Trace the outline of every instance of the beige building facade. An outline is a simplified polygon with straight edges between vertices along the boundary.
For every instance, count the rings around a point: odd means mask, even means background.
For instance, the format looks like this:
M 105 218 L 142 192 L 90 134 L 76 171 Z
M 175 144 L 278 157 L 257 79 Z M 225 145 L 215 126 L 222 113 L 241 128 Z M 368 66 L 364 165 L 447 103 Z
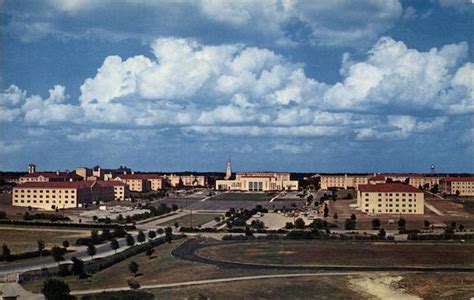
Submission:
M 384 183 L 382 184 L 373 184 L 359 185 L 357 191 L 357 205 L 360 211 L 373 215 L 384 214 L 413 214 L 420 215 L 424 214 L 424 193 L 416 188 L 407 184 L 397 183 Z
M 97 181 L 97 182 L 100 186 L 104 186 L 106 187 L 108 186 L 113 188 L 114 200 L 117 201 L 122 201 L 126 200 L 130 198 L 130 191 L 128 185 L 120 181 L 116 180 L 110 180 L 108 181 Z
M 344 188 L 342 189 L 352 188 L 356 189 L 359 185 L 368 183 L 369 179 L 368 175 L 349 175 L 345 174 L 343 175 L 321 175 L 320 180 L 320 185 L 321 189 L 336 188 Z
M 445 177 L 440 180 L 440 188 L 443 193 L 451 195 L 468 196 L 474 196 L 474 177 Z
M 128 185 L 130 191 L 139 192 L 145 192 L 150 191 L 151 187 L 151 185 L 149 181 L 142 175 L 144 174 L 124 174 L 116 177 L 115 179 L 120 181 Z
M 81 207 L 86 204 L 90 204 L 96 201 L 109 201 L 113 200 L 113 188 L 99 186 L 95 181 L 80 181 L 76 182 L 27 182 L 19 185 L 13 188 L 12 202 L 12 206 L 29 207 L 46 210 L 63 209 Z
M 216 180 L 216 190 L 243 191 L 265 192 L 268 191 L 282 191 L 280 190 L 296 191 L 299 189 L 298 180 L 290 180 L 290 173 L 281 173 L 259 172 L 252 172 L 250 173 L 237 173 L 235 180 Z
M 178 175 L 173 174 L 169 175 L 164 175 L 163 177 L 171 187 L 177 187 L 181 181 L 184 187 L 196 187 L 200 186 L 204 187 L 206 184 L 205 176 L 187 175 Z

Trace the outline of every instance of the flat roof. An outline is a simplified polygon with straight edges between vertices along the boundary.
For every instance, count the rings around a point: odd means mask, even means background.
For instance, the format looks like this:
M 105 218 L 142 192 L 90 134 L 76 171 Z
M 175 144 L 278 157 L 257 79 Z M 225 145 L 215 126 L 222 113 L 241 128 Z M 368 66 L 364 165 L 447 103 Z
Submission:
M 14 188 L 77 188 L 75 189 L 84 188 L 90 188 L 96 182 L 94 181 L 74 181 L 70 182 L 26 182 L 19 185 Z
M 397 183 L 384 183 L 380 184 L 368 184 L 360 185 L 358 186 L 358 190 L 362 192 L 408 192 L 423 193 L 420 190 L 412 186 L 407 184 Z

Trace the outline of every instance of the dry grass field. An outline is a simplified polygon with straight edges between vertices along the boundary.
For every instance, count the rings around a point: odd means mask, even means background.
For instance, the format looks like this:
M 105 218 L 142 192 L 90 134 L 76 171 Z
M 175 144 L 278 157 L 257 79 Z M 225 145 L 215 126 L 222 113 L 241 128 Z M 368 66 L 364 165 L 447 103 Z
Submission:
M 55 245 L 61 245 L 64 240 L 68 240 L 71 246 L 73 246 L 77 238 L 89 236 L 91 230 L 71 229 L 36 227 L 32 227 L 18 226 L 14 227 L 0 226 L 0 244 L 6 243 L 13 254 L 17 253 L 37 250 L 37 240 L 43 240 L 47 249 L 49 249 Z
M 157 284 L 178 282 L 239 276 L 269 274 L 276 273 L 271 271 L 220 269 L 214 266 L 194 263 L 174 258 L 171 254 L 172 250 L 181 244 L 185 240 L 177 240 L 169 244 L 164 244 L 156 247 L 151 259 L 143 253 L 127 259 L 109 268 L 97 273 L 86 279 L 79 280 L 72 276 L 62 277 L 70 286 L 71 290 L 87 290 L 101 288 L 123 287 L 127 285 L 127 281 L 133 277 L 128 268 L 129 263 L 133 261 L 137 262 L 139 266 L 139 276 L 136 278 L 141 285 Z M 22 284 L 26 289 L 38 293 L 41 289 L 44 279 L 38 279 Z
M 461 266 L 474 266 L 474 243 L 457 243 L 453 244 L 443 243 L 388 243 L 376 242 L 372 243 L 362 242 L 320 241 L 269 241 L 263 242 L 228 244 L 207 247 L 198 251 L 199 255 L 210 258 L 220 260 L 240 262 L 292 265 L 345 265 L 368 266 Z

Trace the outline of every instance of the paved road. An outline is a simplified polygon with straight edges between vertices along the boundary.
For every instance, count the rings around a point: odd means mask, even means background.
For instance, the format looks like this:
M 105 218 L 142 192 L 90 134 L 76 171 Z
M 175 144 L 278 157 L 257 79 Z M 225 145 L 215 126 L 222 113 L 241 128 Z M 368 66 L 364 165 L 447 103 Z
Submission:
M 39 270 L 43 268 L 49 268 L 57 266 L 57 264 L 51 256 L 42 258 L 23 262 L 12 263 L 3 265 L 0 266 L 0 275 L 29 271 L 34 270 Z M 65 259 L 62 263 L 68 262 L 71 263 L 71 259 L 73 256 L 80 259 L 84 261 L 88 261 L 92 259 L 87 253 L 87 247 L 81 247 L 78 251 L 64 256 Z M 97 252 L 94 258 L 106 257 L 114 254 L 115 252 L 110 248 L 110 244 L 108 241 L 107 243 L 96 245 Z M 120 247 L 117 252 L 123 251 L 129 248 L 126 244 L 125 239 L 126 238 L 118 239 Z M 134 232 L 136 233 L 131 233 L 136 239 L 138 232 Z M 157 239 L 163 235 L 157 235 Z
M 178 258 L 194 262 L 212 265 L 222 268 L 235 269 L 285 270 L 290 271 L 306 271 L 329 272 L 363 272 L 421 272 L 427 273 L 436 272 L 474 272 L 474 267 L 422 267 L 400 266 L 312 266 L 310 265 L 306 266 L 261 264 L 242 263 L 216 260 L 200 256 L 196 254 L 196 251 L 206 247 L 224 244 L 223 242 L 209 243 L 203 243 L 203 240 L 197 239 L 193 239 L 187 241 L 172 251 L 172 255 Z M 241 243 L 238 241 L 228 242 L 227 243 Z

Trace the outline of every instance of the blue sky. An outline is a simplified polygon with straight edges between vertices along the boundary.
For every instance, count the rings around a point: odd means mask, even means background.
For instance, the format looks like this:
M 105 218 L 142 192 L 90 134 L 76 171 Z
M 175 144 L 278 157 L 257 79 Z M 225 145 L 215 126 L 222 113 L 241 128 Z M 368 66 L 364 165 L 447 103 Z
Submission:
M 123 165 L 145 171 L 224 171 L 227 158 L 232 157 L 234 170 L 278 170 L 318 172 L 427 172 L 433 162 L 440 172 L 474 172 L 474 131 L 473 127 L 474 99 L 472 32 L 473 6 L 464 0 L 400 1 L 288 1 L 278 0 L 256 1 L 153 1 L 137 0 L 105 1 L 82 0 L 0 1 L 1 11 L 0 27 L 0 170 L 25 170 L 28 163 L 35 162 L 39 169 L 72 169 L 80 165 L 112 167 Z

